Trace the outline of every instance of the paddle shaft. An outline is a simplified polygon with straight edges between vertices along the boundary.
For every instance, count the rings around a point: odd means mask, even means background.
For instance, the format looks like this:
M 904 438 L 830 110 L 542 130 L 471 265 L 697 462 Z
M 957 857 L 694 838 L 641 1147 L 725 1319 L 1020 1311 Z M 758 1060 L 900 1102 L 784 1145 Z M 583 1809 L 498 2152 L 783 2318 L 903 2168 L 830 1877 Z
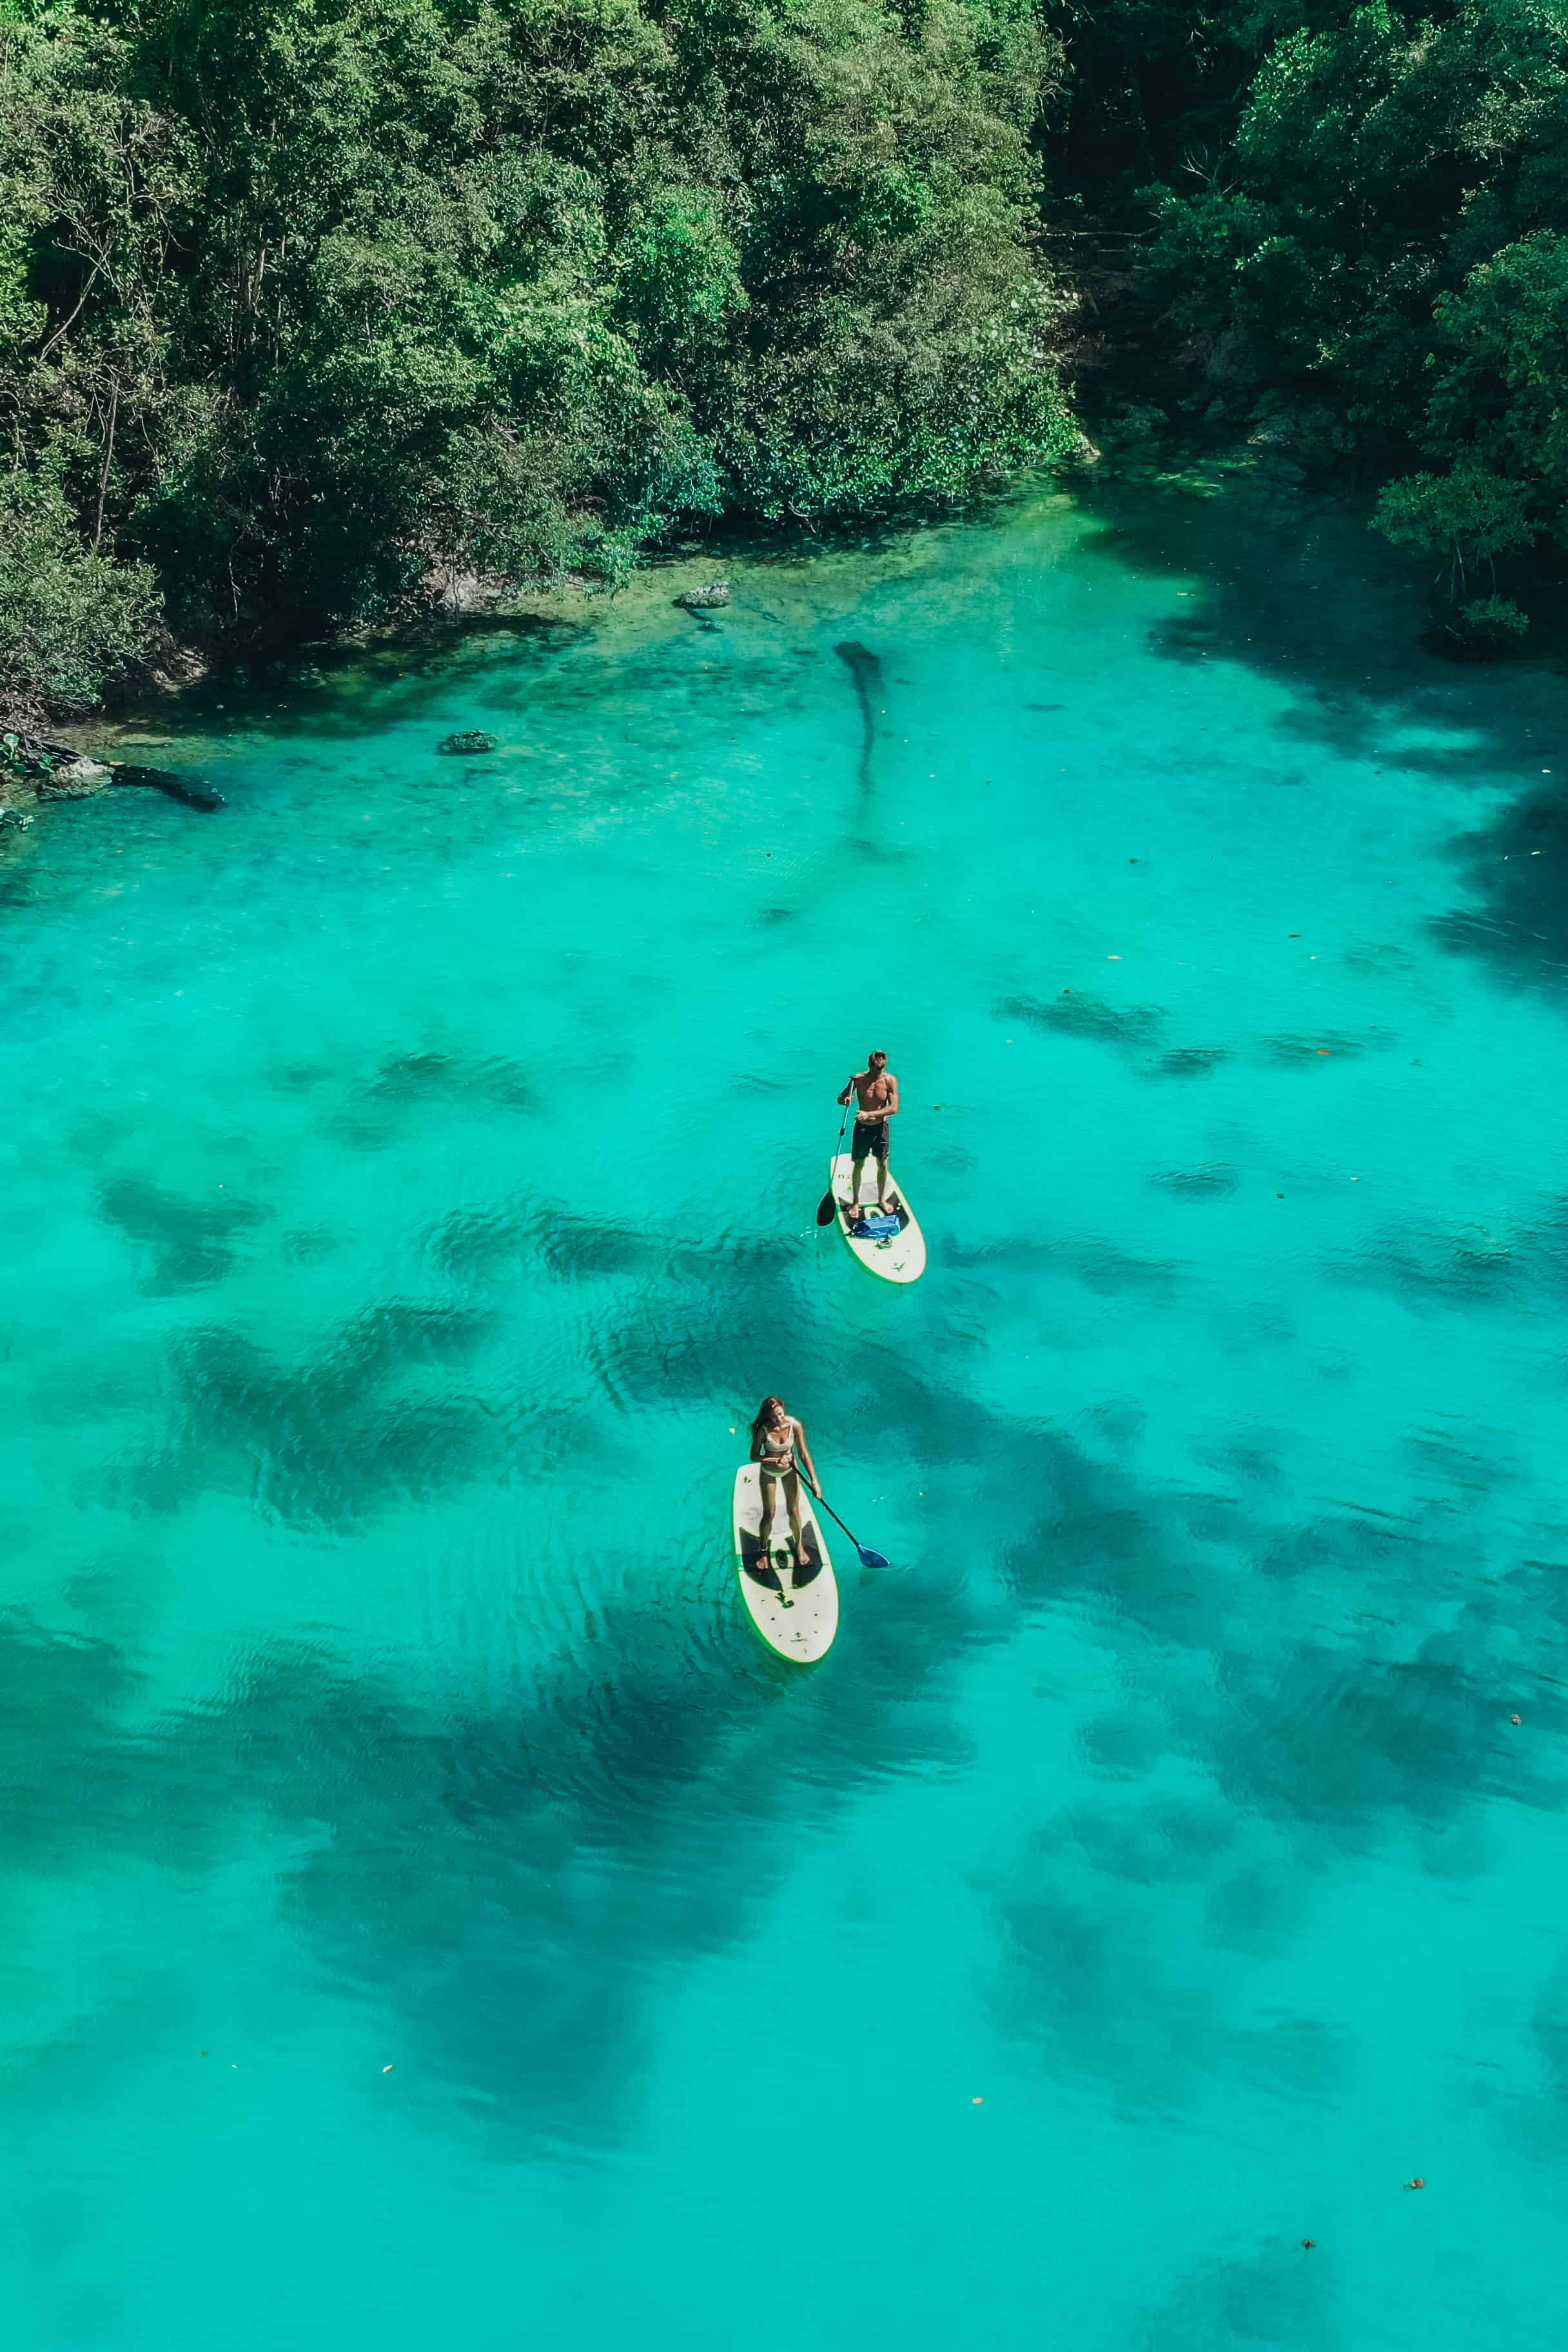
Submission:
M 874 1552 L 872 1548 L 863 1546 L 832 1507 L 827 1505 L 819 1490 L 815 1498 L 851 1540 L 865 1564 L 889 1565 L 885 1556 Z M 868 1559 L 868 1553 L 872 1556 Z
M 817 1209 L 816 1221 L 819 1225 L 826 1225 L 831 1223 L 836 1213 L 836 1201 L 832 1180 Z M 841 1153 L 850 1114 L 853 1093 L 852 1089 L 850 1100 L 846 1102 L 835 1152 L 835 1161 Z
M 853 1543 L 864 1565 L 870 1567 L 886 1567 L 891 1564 L 886 1557 L 869 1547 L 863 1546 L 831 1506 L 827 1505 L 819 1489 L 813 1488 L 816 1499 Z M 765 1483 L 759 1476 L 759 1484 L 763 1489 L 762 1538 L 765 1549 L 777 1507 L 775 1500 L 770 1511 L 765 1493 Z M 805 1481 L 809 1489 L 813 1486 L 812 1479 L 801 1465 L 798 1455 L 792 1447 L 794 1475 Z

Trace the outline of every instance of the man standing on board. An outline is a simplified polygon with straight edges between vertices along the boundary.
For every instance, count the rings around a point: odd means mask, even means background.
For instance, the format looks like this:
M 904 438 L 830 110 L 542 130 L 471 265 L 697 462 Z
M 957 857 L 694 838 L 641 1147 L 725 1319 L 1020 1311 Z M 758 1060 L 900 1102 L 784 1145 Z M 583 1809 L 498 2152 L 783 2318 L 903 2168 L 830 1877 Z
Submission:
M 888 1192 L 889 1144 L 888 1122 L 899 1111 L 899 1081 L 887 1068 L 887 1054 L 879 1049 L 869 1053 L 868 1068 L 851 1076 L 837 1099 L 847 1106 L 853 1092 L 858 1098 L 852 1146 L 851 1203 L 858 1203 L 863 1167 L 867 1156 L 874 1157 L 878 1171 L 878 1210 L 889 1213 Z

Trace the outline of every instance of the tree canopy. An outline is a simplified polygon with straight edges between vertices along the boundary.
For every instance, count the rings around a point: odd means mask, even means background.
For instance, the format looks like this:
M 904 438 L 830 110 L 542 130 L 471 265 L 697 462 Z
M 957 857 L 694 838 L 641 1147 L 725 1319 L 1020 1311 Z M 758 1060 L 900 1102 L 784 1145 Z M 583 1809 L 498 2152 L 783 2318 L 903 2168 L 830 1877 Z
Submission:
M 1539 0 L 1469 0 L 1415 12 L 1381 0 L 0 0 L 0 695 L 84 707 L 163 627 L 237 651 L 411 611 L 457 577 L 621 579 L 642 550 L 718 521 L 810 526 L 958 502 L 1065 452 L 1076 437 L 1055 354 L 1074 285 L 1052 279 L 1039 230 L 1064 212 L 1122 230 L 1171 351 L 1190 363 L 1242 352 L 1247 383 L 1327 406 L 1390 477 L 1381 523 L 1474 587 L 1474 565 L 1568 530 L 1568 29 Z
M 1337 404 L 1369 450 L 1414 479 L 1389 486 L 1378 519 L 1395 541 L 1455 551 L 1458 583 L 1466 562 L 1568 533 L 1568 17 L 1536 0 L 1477 0 L 1417 12 L 1387 4 L 1338 6 L 1268 0 L 1235 17 L 1236 45 L 1250 68 L 1234 120 L 1222 140 L 1198 155 L 1165 152 L 1166 176 L 1144 192 L 1158 221 L 1152 258 L 1181 321 L 1202 335 L 1226 329 L 1246 338 L 1262 374 Z
M 1032 131 L 1060 72 L 1060 45 L 1020 0 L 933 0 L 906 15 L 868 0 L 0 0 L 0 364 L 16 569 L 74 519 L 81 656 L 38 681 L 79 698 L 123 656 L 125 620 L 154 580 L 176 630 L 245 643 L 409 610 L 438 578 L 470 572 L 523 580 L 573 568 L 615 580 L 644 544 L 715 516 L 839 518 L 966 496 L 1063 447 L 1071 434 L 1049 347 L 1056 302 L 1025 243 L 1039 184 Z M 16 677 L 34 657 L 0 607 L 0 665 Z M 101 583 L 124 566 L 120 605 Z

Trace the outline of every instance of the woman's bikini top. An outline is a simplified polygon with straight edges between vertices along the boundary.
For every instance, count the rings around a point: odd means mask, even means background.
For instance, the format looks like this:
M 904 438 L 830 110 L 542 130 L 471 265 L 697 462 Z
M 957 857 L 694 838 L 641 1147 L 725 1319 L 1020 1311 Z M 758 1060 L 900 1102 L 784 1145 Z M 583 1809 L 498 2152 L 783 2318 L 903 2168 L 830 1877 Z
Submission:
M 775 1459 L 784 1459 L 793 1464 L 794 1447 L 793 1421 L 786 1421 L 783 1423 L 776 1422 L 762 1433 L 766 1454 Z

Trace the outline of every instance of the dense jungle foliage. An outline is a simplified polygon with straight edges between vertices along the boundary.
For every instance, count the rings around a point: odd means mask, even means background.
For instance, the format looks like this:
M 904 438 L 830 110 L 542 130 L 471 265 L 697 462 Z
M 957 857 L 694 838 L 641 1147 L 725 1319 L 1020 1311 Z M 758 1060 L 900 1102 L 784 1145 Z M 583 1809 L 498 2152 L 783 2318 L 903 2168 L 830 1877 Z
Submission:
M 1383 527 L 1436 559 L 1478 631 L 1519 625 L 1491 575 L 1496 557 L 1568 531 L 1568 37 L 1562 16 L 1514 0 L 1407 12 L 1314 0 L 0 0 L 0 687 L 12 714 L 86 708 L 174 635 L 249 657 L 293 638 L 408 613 L 462 578 L 622 577 L 641 550 L 726 521 L 799 530 L 960 501 L 1072 447 L 1074 303 L 1112 239 L 1150 350 L 1223 419 L 1290 404 L 1330 455 L 1355 446 L 1387 473 Z

